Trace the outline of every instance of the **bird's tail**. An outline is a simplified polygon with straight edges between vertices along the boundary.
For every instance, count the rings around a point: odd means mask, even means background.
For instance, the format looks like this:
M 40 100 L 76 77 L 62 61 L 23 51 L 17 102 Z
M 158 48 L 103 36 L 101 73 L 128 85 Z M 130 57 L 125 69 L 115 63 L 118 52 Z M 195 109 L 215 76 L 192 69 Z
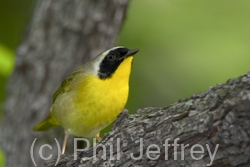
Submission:
M 50 114 L 48 117 L 38 124 L 32 129 L 35 131 L 47 131 L 55 127 L 60 125 L 60 123 Z

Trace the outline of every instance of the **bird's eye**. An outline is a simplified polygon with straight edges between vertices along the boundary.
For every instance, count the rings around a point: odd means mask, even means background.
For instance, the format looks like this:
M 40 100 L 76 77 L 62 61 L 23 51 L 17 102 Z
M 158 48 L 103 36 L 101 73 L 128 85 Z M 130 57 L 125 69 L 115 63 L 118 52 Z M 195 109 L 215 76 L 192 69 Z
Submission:
M 111 55 L 107 55 L 109 56 L 107 57 L 109 61 L 114 61 L 116 59 L 116 55 L 110 54 Z

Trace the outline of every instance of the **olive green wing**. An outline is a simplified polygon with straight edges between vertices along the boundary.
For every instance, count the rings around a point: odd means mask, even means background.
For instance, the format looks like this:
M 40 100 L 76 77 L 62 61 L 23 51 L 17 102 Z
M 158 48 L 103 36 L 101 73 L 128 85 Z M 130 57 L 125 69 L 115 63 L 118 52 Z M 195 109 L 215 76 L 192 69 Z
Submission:
M 69 76 L 65 79 L 56 91 L 53 96 L 53 102 L 61 95 L 66 92 L 67 92 L 73 88 L 72 84 L 73 85 L 76 85 L 71 83 L 76 82 L 76 80 L 82 79 L 83 81 L 84 77 L 84 74 L 81 68 L 79 68 L 77 69 Z

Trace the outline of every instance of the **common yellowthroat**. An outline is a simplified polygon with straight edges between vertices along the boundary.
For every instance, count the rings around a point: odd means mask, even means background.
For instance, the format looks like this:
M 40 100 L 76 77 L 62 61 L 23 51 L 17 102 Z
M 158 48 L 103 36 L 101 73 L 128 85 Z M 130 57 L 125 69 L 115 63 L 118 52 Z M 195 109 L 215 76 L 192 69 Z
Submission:
M 61 126 L 64 128 L 65 134 L 62 151 L 62 154 L 64 154 L 69 133 L 80 137 L 95 137 L 100 140 L 99 132 L 115 120 L 118 115 L 124 107 L 127 101 L 129 89 L 129 80 L 131 69 L 133 56 L 140 50 L 138 49 L 130 50 L 124 47 L 115 47 L 101 53 L 88 63 L 84 64 L 78 68 L 70 75 L 65 79 L 53 95 L 53 103 L 50 109 L 50 113 L 48 117 L 34 127 L 34 131 L 46 131 L 57 126 Z

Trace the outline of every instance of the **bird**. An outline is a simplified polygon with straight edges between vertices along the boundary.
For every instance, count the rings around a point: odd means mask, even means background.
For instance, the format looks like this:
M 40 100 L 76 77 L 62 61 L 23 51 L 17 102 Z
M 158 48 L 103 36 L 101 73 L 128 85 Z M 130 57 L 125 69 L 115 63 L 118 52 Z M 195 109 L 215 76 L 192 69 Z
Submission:
M 46 131 L 61 125 L 64 130 L 64 138 L 61 155 L 65 153 L 68 137 L 71 134 L 75 136 L 89 138 L 93 137 L 101 141 L 100 131 L 112 123 L 123 109 L 127 102 L 129 91 L 129 82 L 132 66 L 133 57 L 140 49 L 131 49 L 121 46 L 117 46 L 102 52 L 93 59 L 79 67 L 70 75 L 64 80 L 55 92 L 53 96 L 53 102 L 50 109 L 49 115 L 41 122 L 34 126 L 33 131 Z

